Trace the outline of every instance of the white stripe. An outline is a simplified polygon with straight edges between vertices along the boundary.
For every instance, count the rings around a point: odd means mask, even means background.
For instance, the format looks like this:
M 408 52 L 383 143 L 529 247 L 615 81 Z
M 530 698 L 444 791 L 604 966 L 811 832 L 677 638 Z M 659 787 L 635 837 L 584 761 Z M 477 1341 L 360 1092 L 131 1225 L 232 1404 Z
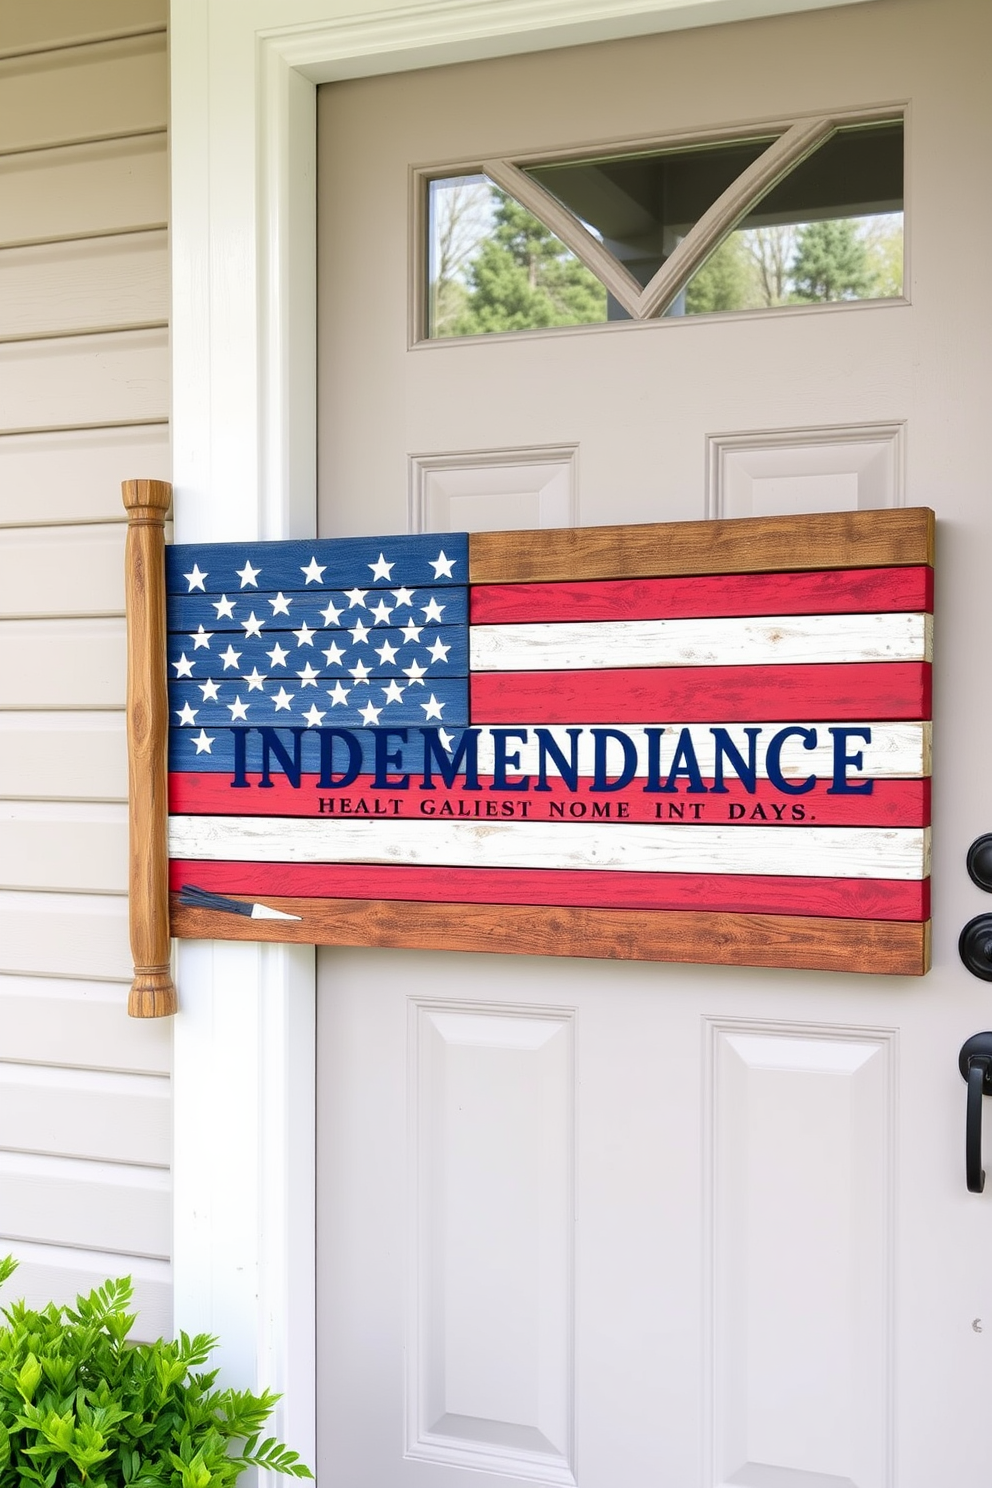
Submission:
M 472 626 L 470 630 L 471 671 L 595 670 L 604 668 L 663 667 L 804 663 L 833 664 L 930 660 L 932 652 L 931 616 L 912 613 L 885 613 L 743 618 L 708 618 Z
M 807 752 L 798 736 L 792 736 L 781 749 L 781 770 L 787 780 L 803 780 L 811 774 L 827 779 L 833 775 L 835 739 L 829 728 L 871 729 L 871 742 L 852 737 L 847 745 L 850 753 L 864 752 L 862 770 L 848 769 L 848 777 L 853 783 L 864 778 L 883 779 L 917 778 L 930 775 L 930 723 L 811 723 L 798 720 L 794 726 L 781 723 L 671 724 L 665 726 L 660 746 L 661 774 L 667 776 L 683 727 L 688 728 L 702 777 L 713 778 L 715 763 L 715 740 L 713 729 L 724 728 L 746 762 L 750 754 L 745 727 L 758 728 L 756 757 L 758 777 L 767 778 L 766 752 L 768 743 L 781 729 L 793 726 L 816 731 L 817 747 Z M 513 725 L 513 733 L 526 732 L 526 742 L 514 738 L 506 743 L 507 756 L 520 750 L 519 764 L 510 774 L 538 774 L 539 748 L 534 724 Z M 632 741 L 637 753 L 636 777 L 646 777 L 648 761 L 647 724 L 623 724 L 616 727 Z M 581 730 L 577 754 L 580 777 L 594 774 L 594 728 L 602 730 L 603 725 L 573 725 Z M 479 773 L 491 776 L 494 772 L 494 741 L 489 729 L 481 730 L 478 741 Z M 565 725 L 542 725 L 558 744 L 566 760 L 571 760 L 571 742 Z M 609 740 L 606 755 L 608 771 L 615 777 L 624 763 L 619 743 Z M 548 775 L 560 775 L 548 758 Z M 730 779 L 734 772 L 725 764 L 725 775 Z
M 254 817 L 178 816 L 170 818 L 169 849 L 171 858 L 281 863 L 354 863 L 485 868 L 611 869 L 626 871 L 918 879 L 929 872 L 929 829 L 791 828 L 582 822 L 480 821 L 391 819 L 387 822 Z

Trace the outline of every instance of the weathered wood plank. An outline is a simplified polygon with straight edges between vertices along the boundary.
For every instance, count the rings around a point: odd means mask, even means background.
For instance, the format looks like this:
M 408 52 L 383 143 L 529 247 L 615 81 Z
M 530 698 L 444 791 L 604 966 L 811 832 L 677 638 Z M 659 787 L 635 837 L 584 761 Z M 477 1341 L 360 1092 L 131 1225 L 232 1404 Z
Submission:
M 782 827 L 653 823 L 511 820 L 497 821 L 322 819 L 211 816 L 172 816 L 169 821 L 169 852 L 177 858 L 267 863 L 340 863 L 355 862 L 492 869 L 507 868 L 734 874 L 740 873 L 837 877 L 919 879 L 929 873 L 929 830 L 924 828 Z
M 870 615 L 821 615 L 718 618 L 619 620 L 608 623 L 572 622 L 474 626 L 469 640 L 472 670 L 503 672 L 723 665 L 840 664 L 932 660 L 932 628 L 925 614 L 888 613 Z
M 182 907 L 173 894 L 171 908 L 173 934 L 187 938 L 242 939 L 348 945 L 536 955 L 770 967 L 922 976 L 930 965 L 930 925 L 826 918 L 688 912 L 647 912 L 576 908 L 553 910 L 529 906 L 433 905 L 396 901 L 280 899 L 266 902 L 301 918 L 297 921 L 261 921 Z
M 597 527 L 472 534 L 469 539 L 470 580 L 474 583 L 540 582 L 763 572 L 817 571 L 835 568 L 929 565 L 933 563 L 934 516 L 928 508 L 899 509 L 645 525 Z

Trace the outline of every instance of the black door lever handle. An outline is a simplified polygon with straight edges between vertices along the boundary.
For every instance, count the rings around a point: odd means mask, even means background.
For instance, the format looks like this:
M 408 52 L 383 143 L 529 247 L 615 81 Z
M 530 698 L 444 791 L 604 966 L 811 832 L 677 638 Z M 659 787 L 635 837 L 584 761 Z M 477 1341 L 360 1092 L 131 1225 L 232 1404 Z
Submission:
M 992 1095 L 992 1032 L 983 1032 L 970 1037 L 962 1047 L 959 1056 L 959 1070 L 967 1085 L 966 1132 L 966 1184 L 969 1192 L 983 1193 L 985 1181 L 985 1173 L 982 1167 L 982 1100 L 984 1095 Z

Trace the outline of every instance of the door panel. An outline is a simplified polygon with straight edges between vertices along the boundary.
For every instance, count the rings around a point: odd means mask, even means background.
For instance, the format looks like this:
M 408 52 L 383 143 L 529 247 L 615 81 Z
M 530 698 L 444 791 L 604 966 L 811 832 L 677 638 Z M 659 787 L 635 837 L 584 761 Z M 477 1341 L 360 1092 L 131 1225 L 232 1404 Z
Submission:
M 990 493 L 984 450 L 984 349 L 991 342 L 981 258 L 992 235 L 988 194 L 978 191 L 992 120 L 981 71 L 992 20 L 966 1 L 876 0 L 873 4 L 333 85 L 320 90 L 320 528 L 328 536 L 426 526 L 505 527 L 524 496 L 540 525 L 687 520 L 714 513 L 714 462 L 732 467 L 723 495 L 759 510 L 808 509 L 811 480 L 829 505 L 932 504 L 939 518 L 933 971 L 921 982 L 900 978 L 335 948 L 320 952 L 318 1164 L 319 1387 L 322 1481 L 345 1488 L 442 1488 L 511 1481 L 583 1484 L 583 1488 L 884 1488 L 983 1487 L 988 1473 L 969 1433 L 992 1397 L 992 1201 L 965 1192 L 960 1043 L 990 1022 L 986 989 L 957 960 L 960 925 L 989 904 L 963 870 L 967 844 L 992 825 L 984 757 L 992 704 L 981 686 Z M 907 100 L 908 301 L 560 330 L 409 347 L 409 225 L 411 169 L 494 155 L 723 127 Z M 545 497 L 546 481 L 537 450 L 568 466 L 570 496 Z

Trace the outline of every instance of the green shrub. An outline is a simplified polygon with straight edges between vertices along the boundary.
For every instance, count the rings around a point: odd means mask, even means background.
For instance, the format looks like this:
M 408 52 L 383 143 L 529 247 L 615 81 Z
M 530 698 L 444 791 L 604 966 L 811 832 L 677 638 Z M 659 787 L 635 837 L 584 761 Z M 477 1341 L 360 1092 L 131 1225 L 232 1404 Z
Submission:
M 53 1304 L 36 1311 L 19 1301 L 1 1311 L 7 1325 L 0 1327 L 0 1488 L 55 1488 L 81 1484 L 101 1488 L 228 1488 L 249 1465 L 308 1478 L 313 1476 L 295 1453 L 273 1439 L 258 1440 L 278 1397 L 270 1393 L 213 1389 L 217 1371 L 197 1373 L 217 1341 L 206 1334 L 147 1344 L 126 1342 L 135 1317 L 126 1310 L 133 1296 L 130 1278 L 121 1278 L 77 1298 L 75 1309 Z M 14 1261 L 0 1259 L 0 1284 L 16 1269 Z

